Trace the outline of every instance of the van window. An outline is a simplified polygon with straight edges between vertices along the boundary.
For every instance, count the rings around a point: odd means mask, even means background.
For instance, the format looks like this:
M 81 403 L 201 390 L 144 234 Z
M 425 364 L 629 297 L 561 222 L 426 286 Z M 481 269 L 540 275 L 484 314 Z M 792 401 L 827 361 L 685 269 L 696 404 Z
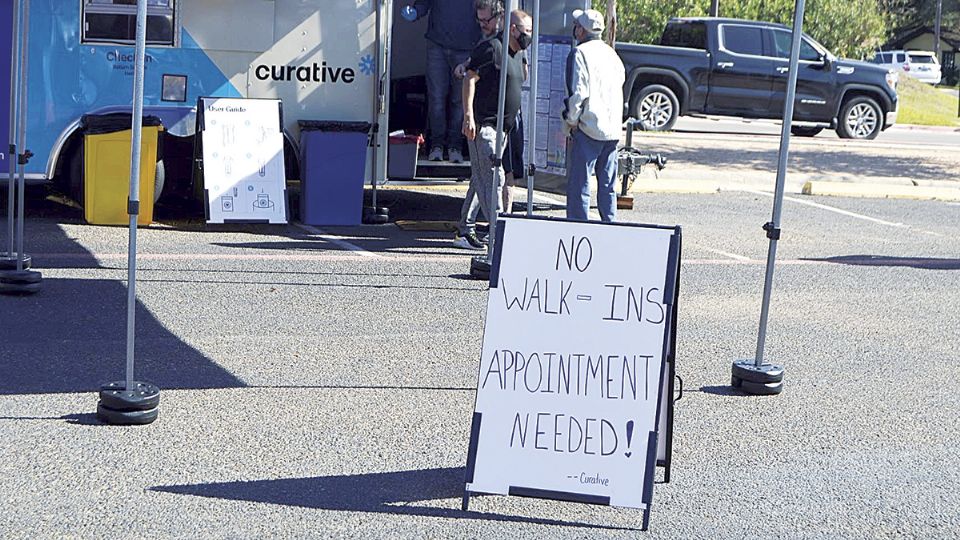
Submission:
M 892 63 L 892 54 L 886 53 L 882 53 L 877 55 L 874 59 L 874 63 L 881 64 L 888 64 Z
M 905 63 L 906 61 L 905 55 L 902 53 L 897 53 L 896 56 L 896 63 Z
M 778 30 L 774 30 L 775 56 L 781 58 L 789 58 L 792 45 L 792 32 Z M 799 59 L 807 61 L 818 61 L 821 57 L 820 53 L 805 39 L 801 39 L 800 52 Z
M 937 63 L 934 57 L 930 55 L 919 55 L 909 54 L 910 62 L 916 64 L 935 64 Z
M 134 44 L 136 37 L 136 26 L 137 0 L 84 0 L 82 6 L 82 43 L 109 43 Z M 151 45 L 175 45 L 175 0 L 148 0 L 146 34 L 146 42 Z
M 704 23 L 700 22 L 670 22 L 666 27 L 660 41 L 660 45 L 696 49 L 706 49 L 706 28 Z
M 762 28 L 734 25 L 725 25 L 720 28 L 722 28 L 722 41 L 724 48 L 733 53 L 760 56 L 762 55 Z

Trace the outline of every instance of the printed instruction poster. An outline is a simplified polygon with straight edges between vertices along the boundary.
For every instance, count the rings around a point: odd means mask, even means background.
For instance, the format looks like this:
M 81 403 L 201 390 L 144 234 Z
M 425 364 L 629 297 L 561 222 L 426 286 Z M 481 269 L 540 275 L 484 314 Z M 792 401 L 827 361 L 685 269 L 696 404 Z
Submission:
M 671 260 L 671 244 L 675 229 L 504 217 L 501 254 L 492 271 L 479 373 L 471 450 L 473 469 L 468 462 L 467 491 L 498 494 L 537 493 L 549 497 L 647 509 L 657 454 L 657 415 L 661 397 L 666 339 L 670 334 L 672 294 L 664 294 L 675 278 L 677 263 Z
M 280 129 L 280 101 L 270 99 L 212 98 L 204 97 L 200 99 L 202 114 L 203 177 L 208 207 L 208 223 L 247 222 L 265 222 L 281 224 L 287 222 L 286 186 L 283 153 L 283 136 Z
M 563 176 L 566 172 L 567 139 L 562 129 L 562 113 L 567 92 L 566 85 L 566 60 L 572 48 L 570 36 L 541 36 L 539 40 L 537 80 L 537 90 L 536 125 L 534 159 L 538 170 Z M 528 108 L 530 87 L 529 80 L 525 86 L 521 110 L 524 115 L 525 129 L 525 147 L 530 148 L 529 126 L 530 122 Z

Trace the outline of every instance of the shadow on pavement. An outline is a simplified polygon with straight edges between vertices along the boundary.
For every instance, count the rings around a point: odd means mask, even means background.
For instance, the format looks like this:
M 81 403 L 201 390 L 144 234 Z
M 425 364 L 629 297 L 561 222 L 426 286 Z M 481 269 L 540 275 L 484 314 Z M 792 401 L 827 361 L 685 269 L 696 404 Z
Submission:
M 901 257 L 870 255 L 849 255 L 823 258 L 808 258 L 799 260 L 835 263 L 856 266 L 875 266 L 898 267 L 907 267 L 930 270 L 960 270 L 960 259 L 916 257 Z
M 328 510 L 381 513 L 459 519 L 472 519 L 613 530 L 629 530 L 633 529 L 575 522 L 478 512 L 464 512 L 457 508 L 429 506 L 414 506 L 410 504 L 425 501 L 461 498 L 464 492 L 464 468 L 460 467 L 336 476 L 166 486 L 152 487 L 152 491 L 186 495 L 274 504 Z
M 40 293 L 25 297 L 0 297 L 0 326 L 5 336 L 0 345 L 0 395 L 97 391 L 102 384 L 124 378 L 126 362 L 126 312 L 127 290 L 124 282 L 93 279 L 54 279 L 44 278 Z M 137 379 L 150 381 L 165 389 L 229 388 L 246 386 L 243 382 L 173 334 L 138 301 L 136 308 L 135 374 Z

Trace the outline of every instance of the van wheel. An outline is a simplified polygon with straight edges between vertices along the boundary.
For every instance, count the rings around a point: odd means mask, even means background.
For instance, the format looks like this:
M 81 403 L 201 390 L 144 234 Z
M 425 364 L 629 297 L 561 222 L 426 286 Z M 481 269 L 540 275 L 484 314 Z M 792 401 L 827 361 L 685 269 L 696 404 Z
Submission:
M 821 127 L 815 127 L 795 126 L 791 126 L 791 133 L 796 136 L 801 137 L 813 137 L 820 133 L 824 129 Z
M 882 110 L 875 100 L 866 96 L 857 96 L 846 101 L 841 109 L 839 124 L 836 131 L 840 138 L 853 139 L 875 139 L 883 128 Z
M 664 131 L 672 129 L 679 115 L 679 102 L 674 92 L 667 86 L 656 84 L 643 87 L 633 97 L 630 109 L 632 116 L 638 120 L 643 130 L 650 131 Z

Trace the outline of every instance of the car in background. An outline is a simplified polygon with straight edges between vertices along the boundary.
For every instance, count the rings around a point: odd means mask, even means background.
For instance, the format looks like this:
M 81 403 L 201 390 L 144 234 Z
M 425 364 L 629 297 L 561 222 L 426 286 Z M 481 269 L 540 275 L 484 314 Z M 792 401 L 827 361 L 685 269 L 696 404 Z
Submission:
M 942 69 L 936 56 L 933 52 L 927 51 L 912 50 L 908 51 L 898 50 L 896 51 L 882 51 L 877 53 L 873 59 L 873 63 L 904 73 L 922 82 L 930 84 L 939 84 L 942 77 Z

